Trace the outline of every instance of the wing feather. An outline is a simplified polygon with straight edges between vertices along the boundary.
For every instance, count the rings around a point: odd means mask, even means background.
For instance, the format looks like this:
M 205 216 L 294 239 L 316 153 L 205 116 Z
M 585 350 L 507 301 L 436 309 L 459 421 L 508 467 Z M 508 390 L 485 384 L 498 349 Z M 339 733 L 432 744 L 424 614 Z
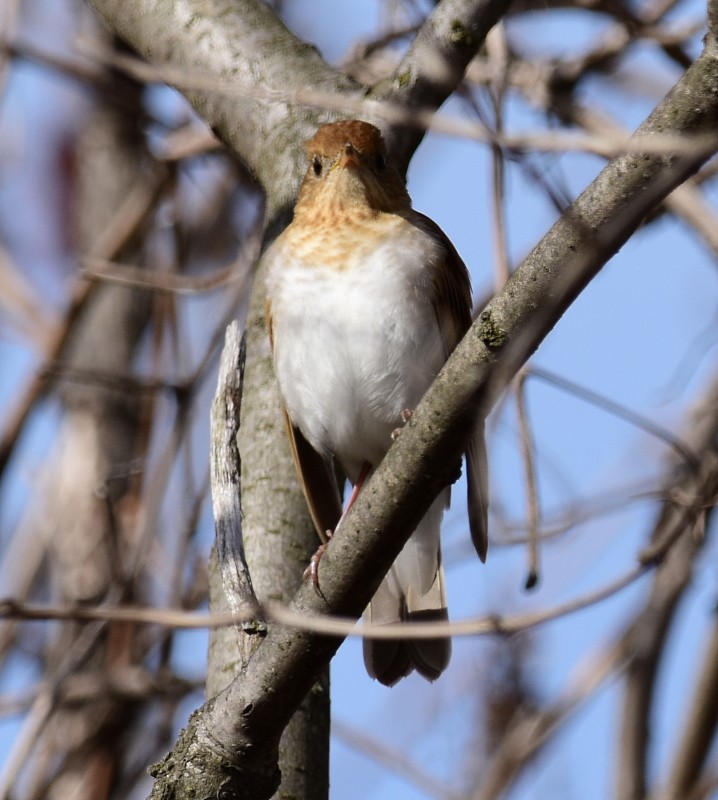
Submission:
M 446 358 L 451 353 L 471 325 L 471 290 L 470 277 L 466 266 L 451 242 L 442 230 L 434 221 L 422 214 L 415 212 L 418 225 L 440 243 L 444 258 L 433 266 L 433 291 L 435 311 L 444 343 Z M 477 423 L 465 451 L 467 467 L 468 504 L 471 537 L 477 553 L 482 562 L 486 559 L 488 543 L 488 471 L 483 421 Z
M 327 531 L 334 532 L 342 513 L 341 500 L 335 476 L 331 466 L 308 442 L 297 427 L 292 424 L 285 409 L 284 412 L 289 440 L 298 477 L 313 521 L 318 534 L 324 543 L 328 540 Z

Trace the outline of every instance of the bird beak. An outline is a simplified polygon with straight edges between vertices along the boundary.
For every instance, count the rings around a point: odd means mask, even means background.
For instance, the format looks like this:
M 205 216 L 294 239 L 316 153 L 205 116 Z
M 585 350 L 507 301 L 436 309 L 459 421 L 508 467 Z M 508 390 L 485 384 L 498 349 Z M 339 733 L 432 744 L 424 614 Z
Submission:
M 344 150 L 339 159 L 337 166 L 341 168 L 345 168 L 354 167 L 358 168 L 360 165 L 359 153 L 358 152 L 351 143 L 347 142 L 344 147 Z

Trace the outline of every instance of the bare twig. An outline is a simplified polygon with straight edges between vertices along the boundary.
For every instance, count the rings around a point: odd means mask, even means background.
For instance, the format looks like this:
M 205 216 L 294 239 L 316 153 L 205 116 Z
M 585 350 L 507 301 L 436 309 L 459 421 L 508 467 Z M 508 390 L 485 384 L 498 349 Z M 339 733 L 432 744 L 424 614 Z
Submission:
M 529 629 L 561 617 L 575 613 L 605 600 L 637 581 L 650 569 L 652 565 L 638 565 L 599 589 L 555 607 L 506 617 L 495 615 L 488 617 L 462 621 L 427 623 L 422 622 L 375 626 L 367 624 L 358 627 L 353 620 L 325 615 L 311 615 L 275 602 L 268 602 L 256 607 L 251 606 L 229 613 L 204 614 L 173 609 L 101 606 L 75 606 L 69 607 L 22 604 L 10 599 L 0 601 L 0 619 L 33 621 L 64 620 L 87 622 L 101 620 L 153 624 L 175 628 L 216 628 L 230 626 L 239 621 L 254 622 L 258 615 L 282 625 L 329 636 L 370 637 L 380 639 L 408 638 L 433 638 L 444 636 L 506 635 Z
M 118 209 L 111 221 L 92 249 L 91 257 L 111 261 L 142 225 L 146 223 L 150 210 L 158 198 L 166 177 L 165 169 L 150 169 L 140 175 L 133 190 L 129 192 L 124 204 Z M 25 389 L 8 415 L 8 419 L 0 436 L 0 474 L 2 474 L 20 433 L 34 405 L 46 388 L 43 366 Z M 54 334 L 47 348 L 46 361 L 51 362 L 58 360 L 71 334 L 75 321 L 93 293 L 97 285 L 95 281 L 80 279 L 74 287 L 69 307 L 61 324 Z
M 703 668 L 695 684 L 692 703 L 683 726 L 682 736 L 674 752 L 665 790 L 657 792 L 658 797 L 670 798 L 691 797 L 698 790 L 702 777 L 702 772 L 714 738 L 718 721 L 718 616 L 714 612 L 712 634 L 706 645 L 703 657 Z

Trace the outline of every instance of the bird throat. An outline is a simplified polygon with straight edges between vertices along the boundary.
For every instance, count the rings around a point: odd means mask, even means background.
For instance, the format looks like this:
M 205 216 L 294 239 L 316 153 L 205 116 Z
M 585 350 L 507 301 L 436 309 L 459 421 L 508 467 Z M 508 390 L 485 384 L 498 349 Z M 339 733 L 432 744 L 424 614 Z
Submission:
M 379 209 L 373 199 L 370 189 L 353 170 L 341 169 L 341 171 L 316 184 L 303 187 L 295 209 L 295 220 L 304 225 L 318 226 L 342 224 L 355 219 L 370 219 L 379 213 Z
M 286 237 L 308 263 L 318 266 L 330 266 L 341 271 L 348 269 L 362 260 L 396 229 L 403 207 L 410 207 L 410 202 L 404 186 L 400 184 L 400 191 L 392 193 L 371 175 L 367 175 L 362 169 L 338 167 L 321 179 L 303 184 L 295 209 L 294 218 L 285 233 Z
M 358 208 L 338 205 L 323 210 L 309 209 L 306 215 L 295 216 L 293 223 L 285 230 L 284 237 L 296 253 L 300 253 L 305 263 L 318 267 L 330 267 L 334 270 L 345 271 L 361 263 L 405 222 L 399 215 L 379 211 L 363 206 Z

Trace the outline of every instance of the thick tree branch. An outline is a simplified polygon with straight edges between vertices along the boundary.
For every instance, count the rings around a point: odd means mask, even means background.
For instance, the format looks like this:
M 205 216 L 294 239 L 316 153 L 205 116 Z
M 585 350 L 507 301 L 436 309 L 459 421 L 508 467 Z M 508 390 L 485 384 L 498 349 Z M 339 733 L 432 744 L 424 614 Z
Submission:
M 322 562 L 324 573 L 322 584 L 328 603 L 339 613 L 358 614 L 411 531 L 439 489 L 451 480 L 463 446 L 480 406 L 484 412 L 580 292 L 637 227 L 644 216 L 712 154 L 715 146 L 678 157 L 640 155 L 640 139 L 664 132 L 698 136 L 714 133 L 718 119 L 718 65 L 714 39 L 710 38 L 701 57 L 639 129 L 634 140 L 636 152 L 612 160 L 542 240 L 481 315 L 451 358 L 344 522 L 342 534 L 332 540 Z

